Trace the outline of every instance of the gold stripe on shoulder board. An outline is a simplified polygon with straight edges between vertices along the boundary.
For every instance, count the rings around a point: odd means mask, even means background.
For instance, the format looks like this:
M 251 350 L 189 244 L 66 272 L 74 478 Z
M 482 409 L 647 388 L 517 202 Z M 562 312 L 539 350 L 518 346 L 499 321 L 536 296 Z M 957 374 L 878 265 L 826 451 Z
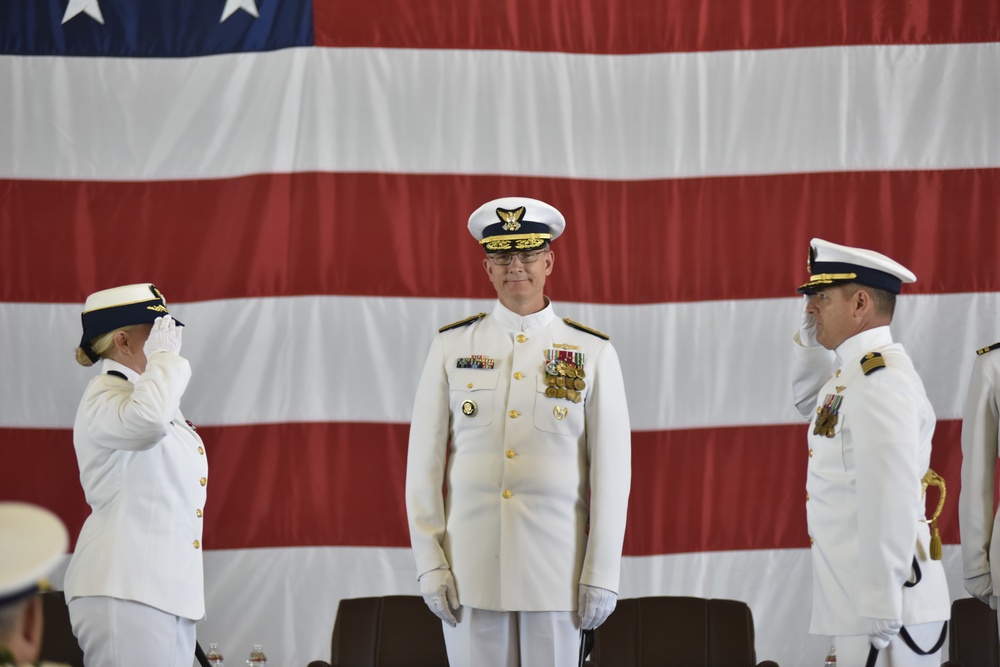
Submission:
M 439 328 L 439 333 L 460 327 L 465 326 L 486 316 L 487 313 L 481 312 L 477 314 Z
M 977 350 L 976 354 L 980 356 L 1000 347 L 1000 341 L 990 346 Z
M 589 333 L 605 340 L 610 340 L 610 336 L 604 333 L 586 326 L 574 321 L 569 318 L 564 318 L 564 322 L 568 325 L 579 330 Z

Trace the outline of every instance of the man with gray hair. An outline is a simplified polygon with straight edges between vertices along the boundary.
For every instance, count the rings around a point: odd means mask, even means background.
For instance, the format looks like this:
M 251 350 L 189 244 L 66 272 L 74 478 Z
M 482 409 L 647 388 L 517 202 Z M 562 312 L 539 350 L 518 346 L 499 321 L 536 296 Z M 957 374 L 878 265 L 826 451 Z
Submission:
M 813 568 L 812 634 L 833 636 L 839 665 L 905 667 L 938 665 L 950 613 L 948 589 L 940 559 L 939 539 L 933 541 L 922 492 L 941 481 L 929 468 L 935 414 L 907 352 L 893 338 L 889 327 L 902 284 L 915 282 L 915 275 L 896 261 L 873 251 L 812 239 L 809 255 L 810 280 L 797 290 L 806 295 L 801 327 L 793 338 L 793 392 L 796 407 L 811 423 L 808 433 L 808 461 L 805 499 Z

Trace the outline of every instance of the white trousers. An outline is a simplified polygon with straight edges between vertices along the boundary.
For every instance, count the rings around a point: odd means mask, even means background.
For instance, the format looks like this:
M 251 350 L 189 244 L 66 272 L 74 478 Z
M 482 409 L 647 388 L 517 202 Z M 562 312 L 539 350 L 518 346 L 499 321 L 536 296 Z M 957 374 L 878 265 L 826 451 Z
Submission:
M 901 636 L 897 634 L 886 648 L 879 651 L 876 667 L 938 667 L 941 663 L 941 649 L 930 655 L 922 656 L 914 652 L 905 642 Z M 865 667 L 870 649 L 870 643 L 868 635 L 836 636 L 835 643 L 838 667 Z M 940 637 L 943 627 L 943 622 L 933 622 L 905 627 L 917 646 L 926 651 L 933 647 Z
M 581 636 L 578 614 L 573 611 L 541 612 L 500 612 L 463 606 L 456 613 L 458 623 L 455 629 L 443 623 L 444 634 L 450 667 L 574 667 L 578 665 Z
M 190 667 L 194 664 L 195 634 L 195 621 L 173 615 L 137 602 L 102 596 L 87 596 L 73 599 L 68 605 L 72 629 L 84 653 L 85 667 Z

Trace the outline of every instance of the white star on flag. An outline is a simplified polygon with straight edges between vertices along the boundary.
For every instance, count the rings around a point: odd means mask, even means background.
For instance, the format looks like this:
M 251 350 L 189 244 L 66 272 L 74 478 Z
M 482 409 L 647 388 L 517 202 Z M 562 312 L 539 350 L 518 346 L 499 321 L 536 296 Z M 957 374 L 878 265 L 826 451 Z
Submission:
M 256 0 L 227 0 L 220 19 L 220 23 L 224 22 L 225 20 L 239 9 L 242 9 L 256 18 L 260 17 L 259 16 L 256 4 Z
M 61 23 L 64 24 L 69 20 L 81 13 L 85 13 L 103 25 L 104 21 L 102 13 L 99 6 L 99 0 L 70 0 Z

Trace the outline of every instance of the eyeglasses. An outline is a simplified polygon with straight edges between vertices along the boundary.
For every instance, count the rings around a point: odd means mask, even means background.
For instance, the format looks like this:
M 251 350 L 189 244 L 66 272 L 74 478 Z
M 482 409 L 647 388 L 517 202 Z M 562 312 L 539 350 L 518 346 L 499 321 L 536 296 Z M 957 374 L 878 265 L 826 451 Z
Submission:
M 515 257 L 523 264 L 531 263 L 535 262 L 542 253 L 547 252 L 544 248 L 543 250 L 514 252 L 507 252 L 488 255 L 494 264 L 502 266 L 510 265 Z

